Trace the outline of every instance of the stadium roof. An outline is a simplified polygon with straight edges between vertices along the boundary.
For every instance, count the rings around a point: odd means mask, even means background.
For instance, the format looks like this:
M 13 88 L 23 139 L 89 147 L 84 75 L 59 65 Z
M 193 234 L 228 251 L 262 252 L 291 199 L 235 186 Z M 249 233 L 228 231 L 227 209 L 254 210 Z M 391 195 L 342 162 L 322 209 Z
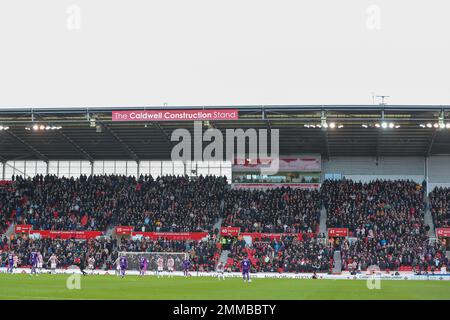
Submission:
M 230 121 L 211 121 L 208 125 L 223 130 L 230 128 L 280 129 L 280 154 L 319 153 L 326 158 L 334 156 L 422 156 L 444 154 L 450 154 L 450 129 L 428 128 L 427 124 L 435 125 L 439 123 L 439 117 L 444 117 L 441 123 L 450 123 L 450 106 L 400 105 L 283 105 L 279 106 L 257 106 L 163 107 L 30 108 L 9 108 L 0 109 L 0 126 L 9 127 L 9 130 L 0 130 L 0 161 L 32 159 L 50 160 L 55 159 L 85 159 L 89 160 L 126 159 L 138 160 L 149 159 L 169 159 L 173 143 L 170 139 L 172 131 L 177 128 L 185 128 L 193 132 L 193 121 L 125 122 L 112 121 L 112 110 L 222 109 L 229 108 L 239 110 L 239 119 Z M 47 126 L 61 126 L 61 130 L 25 130 L 36 124 Z M 335 123 L 337 128 L 319 128 L 325 115 L 327 123 Z M 393 123 L 397 128 L 377 128 L 382 122 Z M 95 126 L 90 125 L 95 118 Z

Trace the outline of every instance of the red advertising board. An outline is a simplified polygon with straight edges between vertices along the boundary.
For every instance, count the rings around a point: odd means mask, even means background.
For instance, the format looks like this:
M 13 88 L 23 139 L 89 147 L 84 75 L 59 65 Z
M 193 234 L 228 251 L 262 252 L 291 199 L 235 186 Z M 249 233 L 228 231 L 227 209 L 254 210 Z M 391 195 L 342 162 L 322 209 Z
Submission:
M 278 240 L 282 237 L 291 236 L 295 237 L 300 240 L 302 240 L 304 234 L 300 233 L 253 233 L 243 232 L 245 233 L 240 233 L 241 236 L 248 236 L 252 238 L 253 239 L 265 239 L 269 238 L 270 240 L 274 240 L 274 239 Z M 306 235 L 310 238 L 315 237 L 315 233 L 306 233 Z
M 131 235 L 131 234 L 134 229 L 134 227 L 130 226 L 117 226 L 115 229 L 116 234 L 121 235 Z
M 162 238 L 168 239 L 171 240 L 200 240 L 206 237 L 209 234 L 206 232 L 132 232 L 132 236 L 136 236 L 141 235 L 144 237 L 147 237 L 151 239 L 156 240 Z
M 436 228 L 436 233 L 438 237 L 450 237 L 450 228 Z
M 64 239 L 90 239 L 95 238 L 102 235 L 102 231 L 65 231 L 43 230 L 30 230 L 30 235 L 36 234 L 40 234 L 41 239 L 42 238 L 46 238 L 57 239 L 55 238 Z
M 19 225 L 15 225 L 15 233 L 27 233 L 32 229 L 32 225 L 21 224 Z
M 331 237 L 347 237 L 348 235 L 348 228 L 329 228 L 328 231 L 328 236 Z
M 221 227 L 220 231 L 220 235 L 225 236 L 238 236 L 240 232 L 240 228 L 238 227 Z
M 196 110 L 132 110 L 112 111 L 112 121 L 197 121 L 220 120 L 238 120 L 238 109 L 214 109 L 206 110 L 198 109 Z

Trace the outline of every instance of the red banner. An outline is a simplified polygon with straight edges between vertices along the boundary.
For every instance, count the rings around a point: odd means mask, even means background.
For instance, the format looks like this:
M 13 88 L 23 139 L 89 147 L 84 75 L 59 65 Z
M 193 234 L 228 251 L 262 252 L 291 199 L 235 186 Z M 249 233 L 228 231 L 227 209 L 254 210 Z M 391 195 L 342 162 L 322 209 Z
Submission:
M 329 228 L 328 231 L 328 236 L 331 237 L 347 237 L 348 235 L 348 228 Z
M 163 238 L 171 240 L 200 240 L 206 237 L 209 234 L 206 232 L 132 232 L 132 236 L 136 236 L 141 235 L 144 237 L 147 237 L 153 240 L 157 240 L 158 239 Z
M 116 234 L 121 235 L 131 235 L 134 229 L 134 227 L 130 226 L 117 226 L 115 229 Z
M 196 109 L 198 110 L 134 110 L 112 111 L 112 121 L 196 121 L 219 120 L 238 120 L 238 109 L 220 109 L 202 110 Z
M 282 237 L 291 236 L 298 238 L 299 240 L 303 240 L 304 233 L 301 233 L 253 233 L 243 232 L 245 233 L 240 233 L 241 236 L 248 236 L 252 238 L 253 239 L 265 239 L 269 238 L 270 240 L 274 240 L 274 239 L 278 240 Z M 306 235 L 310 238 L 315 237 L 315 233 L 306 233 Z
M 4 186 L 12 184 L 12 181 L 6 180 L 0 180 L 0 186 Z
M 220 231 L 220 235 L 225 236 L 238 236 L 240 232 L 240 228 L 238 227 L 221 227 Z
M 27 233 L 32 229 L 32 225 L 28 225 L 22 224 L 20 225 L 15 225 L 15 233 Z
M 102 235 L 102 231 L 64 231 L 42 230 L 30 230 L 30 235 L 36 234 L 40 234 L 41 239 L 42 238 L 46 238 L 57 239 L 57 238 L 64 239 L 90 239 L 95 238 Z
M 450 228 L 436 228 L 436 233 L 438 237 L 450 237 Z

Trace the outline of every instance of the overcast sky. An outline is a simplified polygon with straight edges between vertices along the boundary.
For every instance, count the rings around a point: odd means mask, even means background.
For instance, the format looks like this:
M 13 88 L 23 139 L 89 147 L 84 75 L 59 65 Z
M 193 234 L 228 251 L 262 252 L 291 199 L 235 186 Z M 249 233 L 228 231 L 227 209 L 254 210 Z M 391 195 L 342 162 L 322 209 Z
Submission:
M 0 5 L 0 107 L 96 106 L 193 105 L 312 104 L 370 104 L 372 93 L 392 96 L 386 101 L 391 104 L 450 104 L 450 0 L 310 0 L 306 1 L 294 0 L 79 0 L 1 0 Z M 378 20 L 373 6 L 380 8 Z

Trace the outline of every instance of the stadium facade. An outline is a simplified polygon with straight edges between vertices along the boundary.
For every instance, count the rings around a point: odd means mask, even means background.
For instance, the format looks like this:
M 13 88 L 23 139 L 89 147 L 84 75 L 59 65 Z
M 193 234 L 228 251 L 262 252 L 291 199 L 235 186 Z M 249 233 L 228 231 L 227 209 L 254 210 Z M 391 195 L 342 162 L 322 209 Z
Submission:
M 195 120 L 202 120 L 205 129 L 216 128 L 225 133 L 225 129 L 279 129 L 280 157 L 315 156 L 320 162 L 320 182 L 326 178 L 344 176 L 356 180 L 367 181 L 375 179 L 411 179 L 418 182 L 427 181 L 428 192 L 437 186 L 450 186 L 450 106 L 402 106 L 381 105 L 293 106 L 215 106 L 203 107 L 63 108 L 25 108 L 0 110 L 0 179 L 7 180 L 13 175 L 55 174 L 59 176 L 77 176 L 81 174 L 116 174 L 135 175 L 186 174 L 190 175 L 211 174 L 232 176 L 232 163 L 228 161 L 189 161 L 184 163 L 170 162 L 171 151 L 175 143 L 170 139 L 174 129 L 183 128 L 193 133 Z M 126 118 L 131 113 L 139 115 Z M 192 117 L 196 113 L 204 117 Z

